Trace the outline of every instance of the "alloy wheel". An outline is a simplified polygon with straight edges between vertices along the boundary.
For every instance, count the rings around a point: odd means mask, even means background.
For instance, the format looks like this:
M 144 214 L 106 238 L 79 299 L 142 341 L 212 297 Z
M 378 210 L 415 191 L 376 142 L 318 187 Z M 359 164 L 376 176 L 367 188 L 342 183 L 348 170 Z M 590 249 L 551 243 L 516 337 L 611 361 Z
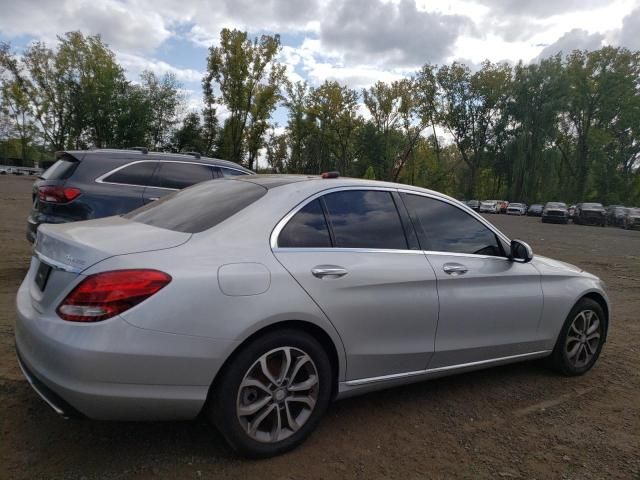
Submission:
M 258 442 L 271 443 L 282 441 L 297 432 L 308 421 L 316 406 L 319 390 L 319 376 L 315 365 L 311 357 L 299 348 L 285 346 L 270 351 L 261 356 L 247 371 L 238 390 L 236 404 L 236 415 L 246 434 Z
M 579 368 L 586 366 L 597 353 L 601 337 L 600 332 L 600 320 L 597 314 L 592 310 L 582 310 L 576 316 L 572 322 L 566 337 L 565 346 L 565 352 L 569 361 L 574 367 Z

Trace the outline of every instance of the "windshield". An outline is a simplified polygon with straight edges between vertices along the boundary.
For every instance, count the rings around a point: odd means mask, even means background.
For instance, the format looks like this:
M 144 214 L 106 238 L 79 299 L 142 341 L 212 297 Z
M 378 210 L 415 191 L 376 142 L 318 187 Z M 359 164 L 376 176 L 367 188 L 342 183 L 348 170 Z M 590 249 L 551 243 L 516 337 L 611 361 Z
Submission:
M 565 203 L 559 202 L 550 202 L 546 204 L 545 208 L 549 209 L 550 208 L 555 208 L 566 209 L 567 207 Z
M 180 232 L 189 233 L 198 233 L 213 227 L 242 210 L 266 194 L 267 188 L 253 183 L 229 179 L 207 181 L 175 193 L 127 214 L 122 217 L 136 222 Z
M 583 210 L 584 209 L 603 209 L 603 208 L 602 204 L 598 203 L 586 203 L 582 205 Z
M 640 215 L 640 208 L 631 208 L 628 210 L 628 214 L 631 215 Z
M 522 204 L 518 203 L 512 203 L 508 206 L 511 207 L 515 207 L 517 208 L 522 207 Z

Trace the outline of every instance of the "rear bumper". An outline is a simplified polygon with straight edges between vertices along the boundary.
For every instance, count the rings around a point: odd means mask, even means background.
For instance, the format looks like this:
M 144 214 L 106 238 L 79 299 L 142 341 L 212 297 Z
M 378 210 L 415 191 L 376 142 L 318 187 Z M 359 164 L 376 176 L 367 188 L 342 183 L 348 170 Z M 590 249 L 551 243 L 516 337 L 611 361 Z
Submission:
M 196 417 L 204 405 L 214 376 L 221 364 L 222 352 L 229 352 L 229 342 L 219 342 L 209 338 L 164 333 L 135 327 L 118 317 L 94 324 L 77 324 L 39 313 L 33 308 L 27 285 L 29 275 L 17 295 L 16 348 L 20 364 L 25 376 L 34 389 L 55 411 L 65 416 L 79 415 L 102 420 L 171 420 L 190 419 Z

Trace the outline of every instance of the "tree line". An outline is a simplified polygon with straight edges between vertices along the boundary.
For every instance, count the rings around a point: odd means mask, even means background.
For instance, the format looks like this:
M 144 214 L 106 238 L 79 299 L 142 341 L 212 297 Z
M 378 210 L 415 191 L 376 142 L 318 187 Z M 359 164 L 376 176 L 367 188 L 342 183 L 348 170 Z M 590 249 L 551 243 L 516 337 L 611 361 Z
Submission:
M 439 190 L 461 198 L 505 198 L 529 203 L 550 200 L 640 204 L 640 53 L 621 48 L 605 47 L 595 51 L 574 51 L 528 64 L 484 63 L 475 71 L 459 61 L 443 65 L 426 64 L 410 77 L 357 90 L 330 79 L 317 86 L 288 81 L 285 67 L 279 60 L 281 45 L 278 34 L 252 38 L 240 30 L 222 29 L 219 45 L 210 47 L 203 81 L 203 110 L 187 111 L 180 84 L 171 73 L 162 77 L 145 71 L 137 82 L 127 80 L 112 51 L 98 37 L 72 32 L 60 37 L 55 50 L 37 41 L 17 57 L 7 44 L 0 45 L 0 145 L 10 146 L 24 159 L 35 149 L 45 152 L 72 148 L 144 146 L 163 151 L 197 151 L 243 164 L 249 168 L 281 173 L 312 173 L 338 169 L 343 175 L 402 182 Z M 276 125 L 272 117 L 279 106 L 287 113 L 286 125 Z

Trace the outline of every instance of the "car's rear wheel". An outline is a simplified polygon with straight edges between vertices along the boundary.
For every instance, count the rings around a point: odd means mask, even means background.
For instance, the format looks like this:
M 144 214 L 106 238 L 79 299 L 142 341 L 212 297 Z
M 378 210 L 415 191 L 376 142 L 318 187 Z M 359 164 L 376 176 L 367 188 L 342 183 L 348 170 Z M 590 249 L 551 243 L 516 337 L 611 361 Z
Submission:
M 273 331 L 251 342 L 232 358 L 213 386 L 212 399 L 208 408 L 209 416 L 230 445 L 239 453 L 248 457 L 261 458 L 278 455 L 294 448 L 303 442 L 315 428 L 330 402 L 332 391 L 332 369 L 328 356 L 318 341 L 306 332 L 288 329 Z
M 550 359 L 551 366 L 565 375 L 570 376 L 582 375 L 591 369 L 599 357 L 604 343 L 606 332 L 606 318 L 602 308 L 597 302 L 589 298 L 583 298 L 572 309 L 563 326 Z

